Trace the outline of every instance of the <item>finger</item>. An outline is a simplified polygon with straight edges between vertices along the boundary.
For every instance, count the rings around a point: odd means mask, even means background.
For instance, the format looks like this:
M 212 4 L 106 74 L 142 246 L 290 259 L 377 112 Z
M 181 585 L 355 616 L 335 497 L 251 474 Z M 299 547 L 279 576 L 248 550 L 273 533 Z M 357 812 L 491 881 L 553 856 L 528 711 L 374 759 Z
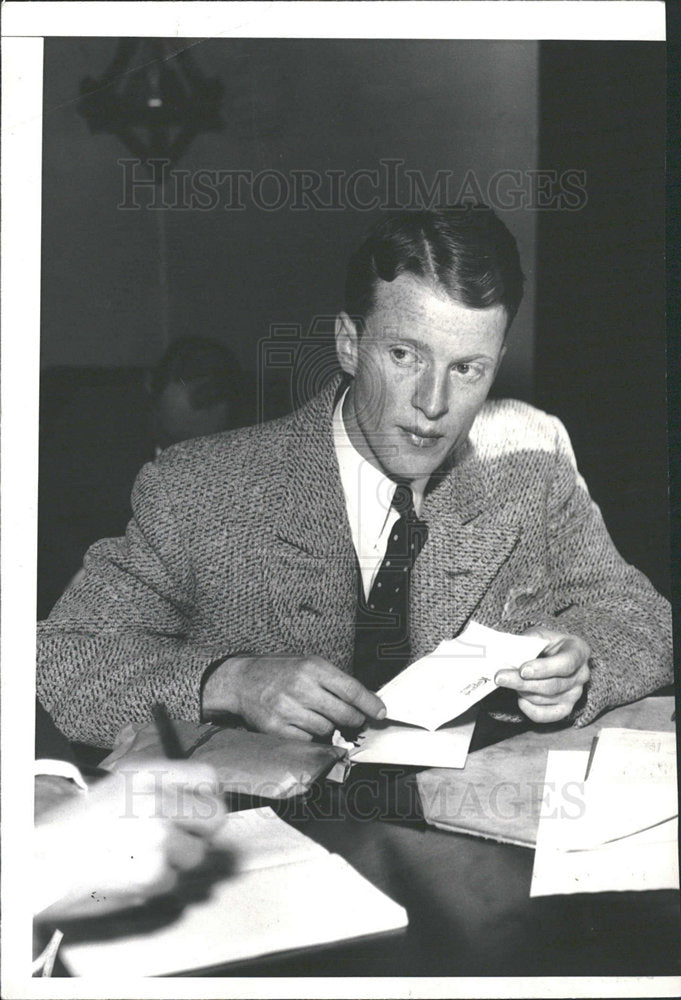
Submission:
M 310 733 L 292 724 L 286 724 L 269 731 L 279 735 L 303 741 L 310 742 L 313 738 Z
M 520 671 L 521 678 L 528 680 L 542 679 L 561 676 L 568 677 L 575 674 L 587 661 L 589 652 L 588 648 L 584 642 L 576 637 L 568 637 L 561 644 L 558 652 L 529 661 L 521 666 Z
M 557 704 L 561 702 L 565 703 L 570 702 L 574 705 L 579 699 L 582 693 L 583 689 L 582 685 L 572 687 L 567 691 L 555 696 L 548 696 L 531 692 L 523 692 L 519 697 L 537 706 Z
M 314 700 L 314 709 L 291 701 L 286 714 L 286 722 L 313 736 L 324 737 L 331 735 L 335 727 L 333 722 L 318 710 L 318 699 Z
M 171 867 L 179 871 L 188 871 L 198 867 L 204 859 L 206 851 L 206 845 L 203 839 L 175 828 L 169 835 L 166 847 L 166 855 L 168 863 Z
M 525 681 L 518 677 L 508 686 L 524 696 L 536 695 L 545 697 L 554 700 L 577 686 L 582 686 L 585 681 L 582 677 L 581 670 L 569 677 L 553 677 L 543 680 Z
M 308 706 L 326 720 L 330 729 L 318 735 L 326 735 L 335 728 L 353 728 L 361 726 L 365 721 L 365 715 L 349 704 L 322 688 L 318 688 L 316 694 L 314 704 Z
M 316 681 L 308 681 L 301 689 L 301 693 L 294 695 L 283 691 L 278 697 L 270 731 L 280 731 L 282 727 L 290 725 L 303 731 L 313 736 L 325 736 L 330 735 L 334 727 L 330 720 L 316 710 L 323 691 L 318 686 Z
M 566 633 L 557 631 L 553 629 L 543 626 L 533 626 L 523 631 L 522 635 L 533 636 L 537 636 L 546 640 L 550 645 L 566 637 Z
M 351 705 L 364 715 L 376 719 L 383 719 L 386 713 L 385 706 L 380 698 L 366 688 L 355 678 L 341 671 L 324 661 L 320 661 L 317 665 L 317 676 L 320 683 L 323 687 L 346 703 Z
M 518 698 L 518 705 L 521 711 L 530 719 L 535 722 L 540 723 L 547 724 L 560 721 L 569 715 L 573 706 L 562 703 L 544 706 L 536 706 L 523 698 Z
M 506 668 L 496 672 L 494 678 L 494 683 L 498 686 L 517 690 L 522 686 L 523 682 L 517 669 Z
M 180 828 L 208 839 L 222 826 L 226 812 L 224 800 L 219 795 L 203 795 L 194 793 L 182 803 L 182 809 L 178 809 L 175 821 Z

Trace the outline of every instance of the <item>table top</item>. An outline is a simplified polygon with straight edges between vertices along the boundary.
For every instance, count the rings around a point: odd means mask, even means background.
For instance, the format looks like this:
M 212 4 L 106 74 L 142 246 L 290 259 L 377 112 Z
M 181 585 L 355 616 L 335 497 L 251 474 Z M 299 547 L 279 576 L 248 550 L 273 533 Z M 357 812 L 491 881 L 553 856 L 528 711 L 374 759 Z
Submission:
M 280 816 L 332 852 L 340 855 L 380 889 L 407 909 L 410 924 L 406 930 L 379 938 L 235 964 L 197 973 L 212 976 L 628 976 L 680 975 L 681 971 L 681 911 L 679 893 L 671 890 L 595 893 L 529 898 L 534 853 L 531 849 L 436 829 L 424 823 L 414 769 L 364 765 L 354 767 L 344 786 L 322 780 L 306 797 L 273 804 Z M 476 734 L 477 748 L 511 735 L 504 727 Z
M 265 975 L 386 976 L 677 975 L 681 972 L 681 917 L 678 892 L 667 890 L 529 898 L 534 852 L 529 849 L 427 827 L 420 814 L 414 773 L 394 768 L 358 767 L 344 787 L 324 784 L 304 803 L 291 804 L 281 814 L 327 849 L 344 857 L 364 876 L 408 910 L 409 928 L 390 938 L 228 967 L 211 974 Z

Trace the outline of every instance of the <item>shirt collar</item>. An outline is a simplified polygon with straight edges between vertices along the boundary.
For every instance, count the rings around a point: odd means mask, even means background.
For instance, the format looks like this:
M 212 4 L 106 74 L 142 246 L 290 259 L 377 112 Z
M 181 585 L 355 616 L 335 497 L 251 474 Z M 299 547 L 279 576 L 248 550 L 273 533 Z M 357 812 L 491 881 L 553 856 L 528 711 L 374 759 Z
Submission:
M 356 542 L 361 539 L 376 541 L 384 529 L 389 515 L 396 483 L 361 455 L 352 443 L 347 432 L 342 413 L 343 406 L 348 390 L 347 388 L 336 405 L 333 416 L 333 437 L 353 538 Z M 411 483 L 416 513 L 420 511 L 427 479 L 421 479 Z

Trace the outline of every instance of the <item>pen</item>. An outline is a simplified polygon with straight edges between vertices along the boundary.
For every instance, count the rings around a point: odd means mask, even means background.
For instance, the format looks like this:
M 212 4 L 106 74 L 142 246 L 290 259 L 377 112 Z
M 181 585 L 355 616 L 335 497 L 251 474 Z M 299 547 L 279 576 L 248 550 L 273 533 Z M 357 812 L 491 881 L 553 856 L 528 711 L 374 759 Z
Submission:
M 182 747 L 175 727 L 163 703 L 157 702 L 152 705 L 152 713 L 165 755 L 170 760 L 175 760 L 186 759 L 187 755 Z

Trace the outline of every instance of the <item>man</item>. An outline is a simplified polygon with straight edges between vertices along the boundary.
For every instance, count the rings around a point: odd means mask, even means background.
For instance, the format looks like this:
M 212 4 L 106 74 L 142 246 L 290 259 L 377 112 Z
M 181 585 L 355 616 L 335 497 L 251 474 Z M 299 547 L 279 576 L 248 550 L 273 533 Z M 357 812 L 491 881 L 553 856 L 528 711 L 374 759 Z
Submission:
M 204 337 L 186 336 L 174 341 L 154 368 L 148 374 L 145 384 L 150 403 L 149 432 L 156 454 L 171 445 L 194 437 L 207 435 L 238 426 L 242 421 L 240 410 L 240 383 L 243 376 L 238 361 L 227 347 Z
M 292 417 L 180 445 L 141 472 L 133 494 L 133 517 L 124 539 L 101 541 L 85 557 L 86 577 L 65 595 L 39 632 L 39 693 L 66 733 L 83 740 L 108 744 L 125 721 L 149 719 L 151 701 L 162 696 L 174 716 L 197 719 L 231 713 L 256 729 L 310 740 L 385 714 L 371 687 L 460 631 L 470 619 L 515 633 L 538 631 L 549 643 L 540 658 L 495 677 L 532 721 L 588 723 L 609 706 L 639 698 L 671 679 L 669 608 L 644 577 L 619 557 L 578 473 L 566 433 L 559 421 L 517 401 L 486 403 L 522 293 L 522 273 L 514 238 L 493 212 L 483 207 L 400 214 L 380 221 L 349 264 L 345 306 L 336 323 L 337 358 L 344 373 Z

